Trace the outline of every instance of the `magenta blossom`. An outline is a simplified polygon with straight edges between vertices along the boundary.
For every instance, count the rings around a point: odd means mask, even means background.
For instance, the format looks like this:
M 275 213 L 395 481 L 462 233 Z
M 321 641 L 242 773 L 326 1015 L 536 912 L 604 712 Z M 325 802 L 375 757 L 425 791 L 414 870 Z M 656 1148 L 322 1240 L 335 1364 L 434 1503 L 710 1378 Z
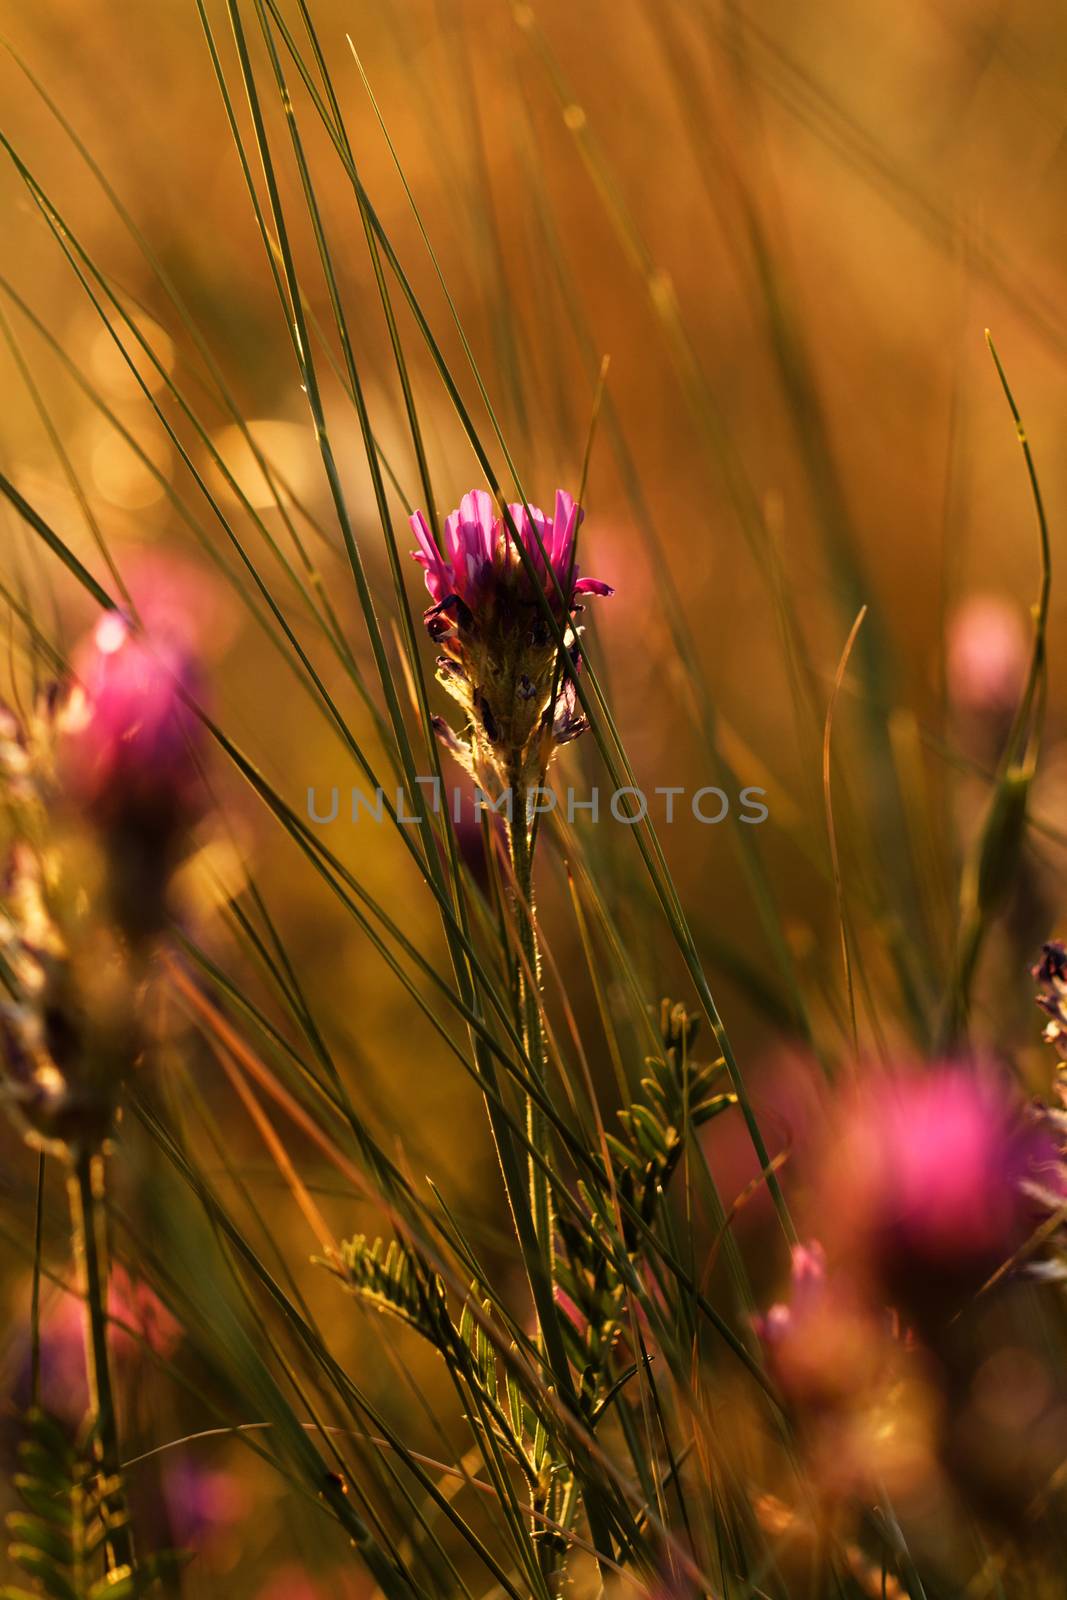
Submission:
M 173 1534 L 181 1546 L 199 1551 L 215 1537 L 240 1522 L 248 1509 L 248 1496 L 239 1479 L 225 1469 L 206 1466 L 184 1458 L 166 1465 L 163 1477 L 164 1496 Z
M 1027 631 L 1018 610 L 1002 596 L 979 594 L 970 596 L 959 605 L 949 622 L 947 646 L 947 680 L 950 697 L 956 709 L 980 718 L 1009 719 L 1024 689 L 1029 653 Z
M 855 1296 L 853 1283 L 847 1276 L 829 1277 L 823 1245 L 816 1241 L 793 1247 L 791 1262 L 791 1293 L 789 1301 L 776 1303 L 752 1324 L 762 1346 L 768 1374 L 791 1410 L 811 1416 L 847 1410 L 872 1386 L 885 1360 L 885 1331 L 881 1321 Z
M 198 722 L 185 697 L 196 690 L 196 671 L 189 652 L 168 636 L 145 639 L 136 634 L 121 612 L 105 612 L 75 658 L 77 683 L 71 695 L 65 722 L 64 765 L 68 790 L 95 820 L 107 826 L 135 822 L 157 828 L 196 809 L 197 773 L 192 752 L 197 740 Z
M 463 627 L 468 617 L 474 620 L 509 596 L 513 603 L 530 605 L 535 600 L 530 580 L 508 523 L 486 490 L 472 490 L 445 520 L 444 537 L 447 559 L 441 555 L 421 511 L 409 519 L 420 548 L 411 554 L 425 570 L 426 584 L 434 604 L 427 616 L 428 626 L 437 617 L 441 622 L 430 631 L 439 637 L 451 624 Z M 539 508 L 512 504 L 507 510 L 520 542 L 530 558 L 537 579 L 556 612 L 569 611 L 575 596 L 583 594 L 611 595 L 612 587 L 598 579 L 578 577 L 573 561 L 576 531 L 584 514 L 567 491 L 558 490 L 551 522 Z
M 201 688 L 194 654 L 177 630 L 137 634 L 121 612 L 106 612 L 74 659 L 76 678 L 63 713 L 57 763 L 67 796 L 99 836 L 107 858 L 112 904 L 116 920 L 135 943 L 156 933 L 164 923 L 166 886 L 203 804 L 198 756 L 203 729 L 189 701 Z
M 184 1330 L 146 1282 L 132 1279 L 121 1263 L 114 1263 L 108 1288 L 109 1337 L 117 1380 L 122 1387 L 132 1387 L 143 1378 L 149 1351 L 166 1361 L 174 1355 L 181 1342 Z M 82 1298 L 71 1288 L 44 1300 L 40 1323 L 40 1379 L 42 1403 L 50 1413 L 73 1429 L 80 1425 L 90 1405 L 85 1370 L 85 1307 Z M 28 1405 L 30 1396 L 30 1353 L 28 1348 L 20 1350 L 12 1388 L 16 1404 Z
M 824 1249 L 816 1240 L 806 1245 L 794 1245 L 791 1256 L 791 1300 L 788 1304 L 781 1302 L 772 1305 L 766 1314 L 757 1318 L 753 1326 L 761 1342 L 770 1349 L 779 1345 L 795 1331 L 798 1324 L 822 1301 L 826 1287 L 826 1261 Z
M 852 1102 L 827 1154 L 822 1196 L 826 1226 L 858 1275 L 866 1277 L 874 1290 L 917 1322 L 955 1310 L 1020 1248 L 1041 1217 L 1036 1193 L 1055 1187 L 1058 1156 L 1049 1132 L 1028 1118 L 1002 1081 L 990 1071 L 959 1065 L 944 1066 L 874 1082 Z
M 587 726 L 573 680 L 581 665 L 576 615 L 585 594 L 610 595 L 613 589 L 601 580 L 579 577 L 575 557 L 576 533 L 583 514 L 569 493 L 558 491 L 551 521 L 537 507 L 508 506 L 504 515 L 487 492 L 474 489 L 444 521 L 445 556 L 440 553 L 421 511 L 410 519 L 419 547 L 412 555 L 423 568 L 432 603 L 424 618 L 431 637 L 439 644 L 438 679 L 468 715 L 461 736 L 440 723 L 437 732 L 451 752 L 479 783 L 493 773 L 505 787 L 522 790 L 539 784 L 556 747 L 579 736 Z M 560 632 L 550 626 L 546 605 Z

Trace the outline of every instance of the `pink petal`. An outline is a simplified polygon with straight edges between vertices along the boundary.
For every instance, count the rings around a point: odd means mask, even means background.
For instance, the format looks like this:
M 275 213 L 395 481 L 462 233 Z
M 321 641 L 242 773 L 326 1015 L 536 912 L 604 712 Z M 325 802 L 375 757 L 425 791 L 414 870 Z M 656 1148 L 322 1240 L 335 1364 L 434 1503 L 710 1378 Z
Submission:
M 421 510 L 409 518 L 409 523 L 420 547 L 419 551 L 412 552 L 413 558 L 425 568 L 427 589 L 435 601 L 439 601 L 451 588 L 452 576 L 450 569 L 441 557 Z
M 409 524 L 428 562 L 432 565 L 443 565 L 441 557 L 422 512 L 418 511 L 409 518 Z
M 495 510 L 493 499 L 487 491 L 477 488 L 464 496 L 460 508 L 463 521 L 471 526 L 472 537 L 468 534 L 468 547 L 480 561 L 491 559 L 493 553 Z
M 580 578 L 574 585 L 574 594 L 586 593 L 601 596 L 609 596 L 615 593 L 613 586 L 594 578 Z
M 566 491 L 557 489 L 551 542 L 549 547 L 552 564 L 561 575 L 566 573 L 575 532 L 582 513 L 576 506 L 573 497 Z
M 444 541 L 449 560 L 454 569 L 460 569 L 463 565 L 465 542 L 464 536 L 462 510 L 452 512 L 445 518 L 444 529 Z

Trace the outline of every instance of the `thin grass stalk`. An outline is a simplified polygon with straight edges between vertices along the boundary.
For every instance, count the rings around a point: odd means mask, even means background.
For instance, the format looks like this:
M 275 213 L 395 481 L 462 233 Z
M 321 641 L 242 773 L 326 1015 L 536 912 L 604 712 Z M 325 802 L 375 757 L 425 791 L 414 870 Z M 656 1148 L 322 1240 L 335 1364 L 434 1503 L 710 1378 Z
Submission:
M 761 1166 L 768 1171 L 768 1187 L 783 1232 L 790 1243 L 796 1240 L 796 1231 L 770 1159 L 723 1022 L 711 992 L 664 857 L 655 828 L 647 817 L 631 830 L 728 1068 L 748 1131 Z M 546 627 L 560 649 L 560 663 L 588 720 L 615 787 L 638 787 L 614 720 L 599 690 L 595 673 L 586 656 L 584 671 L 580 676 L 569 659 L 562 631 L 553 611 L 549 596 L 542 593 L 531 556 L 518 536 L 510 513 L 504 505 L 504 520 L 512 544 L 528 576 L 534 581 Z M 356 171 L 339 151 L 361 203 L 365 207 L 380 245 L 398 281 L 474 451 L 491 493 L 503 505 L 500 483 L 477 434 L 427 320 Z M 519 493 L 524 511 L 529 517 L 529 503 L 491 407 L 486 388 L 399 161 L 397 167 L 481 395 L 489 411 L 493 429 Z M 559 585 L 549 565 L 557 600 L 562 599 Z M 372 94 L 371 99 L 388 143 L 388 135 Z M 620 764 L 629 783 L 620 783 Z
M 257 0 L 266 40 L 286 112 L 345 357 L 350 389 L 366 442 L 370 436 L 370 425 L 352 355 L 335 279 L 277 54 Z M 403 392 L 428 508 L 432 511 L 434 499 L 412 392 L 371 222 L 361 189 L 357 187 L 356 194 Z M 422 723 L 429 735 L 429 711 L 414 641 L 411 620 L 400 579 L 394 538 L 370 447 L 367 452 L 389 554 Z M 445 830 L 460 926 L 457 931 L 447 916 L 445 929 L 464 999 L 477 1016 L 479 1010 L 471 958 L 461 947 L 469 945 L 470 934 L 463 897 L 458 891 L 458 867 L 453 836 Z M 531 1281 L 540 1326 L 554 1322 L 554 1300 L 551 1295 L 551 1198 L 540 1177 L 531 1175 L 531 1192 L 540 1196 L 530 1220 L 534 1239 L 548 1240 L 549 1285 Z M 516 1159 L 510 1148 L 510 1135 L 487 1097 L 490 1122 L 520 1243 L 524 1243 L 525 1220 L 519 1216 L 517 1194 L 513 1189 Z M 354 172 L 354 159 L 340 111 L 307 8 L 301 4 L 301 12 L 336 122 L 333 135 Z M 570 1386 L 562 1335 L 549 1333 L 548 1346 L 554 1349 L 557 1378 L 564 1394 Z M 495 1069 L 476 1037 L 473 1046 L 480 1073 L 493 1075 Z M 270 9 L 295 60 L 300 60 L 275 6 Z M 431 734 L 428 749 L 436 776 L 440 779 L 439 757 Z M 431 869 L 438 868 L 429 850 Z
M 410 744 L 388 665 L 371 595 L 344 500 L 327 431 L 294 266 L 254 74 L 236 0 L 227 0 L 227 9 L 237 47 L 241 71 L 282 254 L 292 324 L 302 376 L 315 423 L 324 466 L 353 573 L 410 794 L 417 794 L 417 783 Z M 550 1273 L 544 1273 L 538 1264 L 539 1248 L 534 1223 L 519 1200 L 521 1179 L 509 1128 L 490 1112 L 493 1131 L 540 1322 L 545 1333 L 547 1353 L 561 1393 L 577 1418 L 580 1414 L 557 1316 Z M 349 371 L 383 530 L 393 555 L 389 514 L 370 431 L 369 419 L 351 364 Z M 285 110 L 319 246 L 324 244 L 295 126 L 291 104 L 285 96 Z M 467 966 L 446 916 L 446 932 L 462 984 L 477 1004 L 471 981 L 462 979 Z M 433 881 L 441 878 L 429 824 L 424 825 L 428 874 Z M 590 1506 L 595 1542 L 610 1559 L 611 1542 L 605 1526 L 596 1527 L 597 1512 Z M 268 32 L 266 37 L 273 67 L 280 76 L 280 66 Z M 476 1047 L 475 1054 L 481 1071 L 493 1071 Z M 327 253 L 321 257 L 330 285 L 334 287 Z M 344 337 L 343 319 L 338 318 L 339 330 Z
M 981 834 L 964 869 L 960 889 L 960 916 L 952 977 L 942 1027 L 942 1045 L 957 1045 L 966 1036 L 972 988 L 986 936 L 1004 897 L 1025 839 L 1030 791 L 1040 755 L 1047 688 L 1047 633 L 1051 592 L 1051 545 L 1046 511 L 1027 433 L 1011 387 L 988 329 L 985 337 L 1010 411 L 1024 459 L 1038 529 L 1041 575 L 1037 602 L 1033 610 L 1034 630 L 1026 683 L 1014 715 Z

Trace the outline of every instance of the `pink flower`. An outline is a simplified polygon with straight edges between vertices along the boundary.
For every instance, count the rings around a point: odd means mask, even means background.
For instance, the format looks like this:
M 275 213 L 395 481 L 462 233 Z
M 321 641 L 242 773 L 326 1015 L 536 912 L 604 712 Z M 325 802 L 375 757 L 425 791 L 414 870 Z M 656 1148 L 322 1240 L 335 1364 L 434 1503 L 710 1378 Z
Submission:
M 799 1321 L 819 1305 L 825 1295 L 826 1285 L 826 1261 L 824 1249 L 816 1240 L 807 1245 L 795 1245 L 791 1255 L 791 1303 L 775 1303 L 765 1315 L 756 1319 L 755 1330 L 761 1341 L 770 1348 L 780 1344 L 794 1332 Z
M 134 947 L 142 947 L 165 925 L 167 886 L 204 802 L 197 754 L 202 744 L 202 727 L 189 701 L 200 689 L 198 670 L 186 631 L 169 624 L 149 633 L 137 633 L 121 612 L 105 613 L 74 658 L 76 678 L 61 717 L 57 764 L 69 799 L 97 834 L 105 855 L 112 915 Z
M 121 612 L 106 612 L 75 656 L 76 685 L 71 694 L 64 725 L 63 769 L 69 792 L 97 824 L 109 829 L 147 829 L 162 834 L 196 813 L 198 801 L 198 777 L 193 751 L 198 741 L 199 723 L 184 697 L 197 689 L 197 676 L 191 654 L 172 634 L 137 635 Z
M 66 1289 L 42 1304 L 40 1331 L 41 1397 L 45 1408 L 73 1429 L 80 1424 L 90 1406 L 85 1371 L 85 1306 L 79 1294 Z M 118 1383 L 135 1380 L 149 1357 L 145 1348 L 166 1361 L 173 1356 L 182 1338 L 182 1327 L 144 1281 L 133 1281 L 121 1263 L 113 1264 L 108 1290 L 109 1341 Z M 22 1354 L 13 1389 L 19 1404 L 29 1400 L 29 1352 Z
M 912 1490 L 929 1476 L 934 1464 L 933 1424 L 939 1402 L 921 1348 L 895 1337 L 892 1318 L 864 1295 L 862 1283 L 844 1266 L 829 1267 L 820 1243 L 794 1248 L 792 1259 L 792 1292 L 789 1301 L 777 1304 L 753 1324 L 763 1347 L 766 1369 L 795 1428 L 808 1475 L 826 1509 L 869 1497 L 876 1488 Z
M 944 1064 L 923 1073 L 912 1072 L 874 1082 L 854 1099 L 829 1147 L 820 1195 L 825 1227 L 857 1273 L 866 1277 L 874 1290 L 915 1320 L 939 1319 L 980 1289 L 987 1278 L 1013 1255 L 1039 1220 L 1039 1206 L 1028 1190 L 1048 1187 L 1058 1160 L 1050 1135 L 1023 1115 L 1022 1108 L 992 1071 Z
M 248 1496 L 238 1477 L 222 1469 L 203 1466 L 185 1458 L 166 1465 L 163 1476 L 163 1490 L 173 1534 L 180 1546 L 199 1550 L 215 1536 L 239 1522 L 248 1509 Z
M 423 617 L 431 637 L 441 645 L 437 678 L 467 714 L 462 738 L 435 718 L 438 735 L 476 782 L 494 773 L 505 787 L 538 785 L 557 746 L 578 737 L 587 727 L 572 676 L 581 669 L 577 599 L 587 594 L 609 595 L 612 588 L 600 580 L 580 577 L 574 560 L 576 533 L 583 513 L 568 493 L 558 490 L 551 522 L 539 508 L 510 505 L 502 515 L 488 492 L 474 489 L 444 521 L 445 555 L 440 553 L 421 511 L 410 519 L 419 547 L 412 555 L 423 568 L 432 604 Z M 541 603 L 546 601 L 561 631 L 568 671 Z
M 999 595 L 971 595 L 958 606 L 949 622 L 947 646 L 947 678 L 950 697 L 956 708 L 977 717 L 998 719 L 1011 716 L 1022 692 L 1026 675 L 1029 650 L 1026 629 L 1016 608 Z
M 488 492 L 475 489 L 464 496 L 459 507 L 446 518 L 444 528 L 445 558 L 440 553 L 421 511 L 409 519 L 419 545 L 412 557 L 424 568 L 427 588 L 434 603 L 425 617 L 432 636 L 439 639 L 453 627 L 463 631 L 488 624 L 494 614 L 543 626 L 538 610 L 532 608 L 536 597 L 512 533 Z M 530 558 L 539 583 L 557 615 L 569 613 L 578 594 L 611 595 L 612 587 L 598 579 L 580 578 L 572 567 L 575 537 L 583 513 L 566 491 L 558 490 L 551 522 L 539 508 L 512 504 L 507 508 L 520 542 Z
M 819 1242 L 794 1246 L 791 1263 L 791 1300 L 775 1304 L 752 1324 L 763 1347 L 768 1372 L 788 1406 L 799 1413 L 824 1414 L 848 1408 L 870 1389 L 885 1363 L 885 1329 L 855 1295 L 848 1279 L 828 1277 L 825 1252 Z
M 117 1362 L 135 1359 L 141 1354 L 141 1340 L 158 1356 L 166 1360 L 174 1354 L 182 1339 L 183 1328 L 148 1284 L 142 1280 L 132 1280 L 124 1267 L 116 1262 L 111 1271 L 108 1301 L 109 1316 L 115 1321 L 111 1331 L 112 1348 Z

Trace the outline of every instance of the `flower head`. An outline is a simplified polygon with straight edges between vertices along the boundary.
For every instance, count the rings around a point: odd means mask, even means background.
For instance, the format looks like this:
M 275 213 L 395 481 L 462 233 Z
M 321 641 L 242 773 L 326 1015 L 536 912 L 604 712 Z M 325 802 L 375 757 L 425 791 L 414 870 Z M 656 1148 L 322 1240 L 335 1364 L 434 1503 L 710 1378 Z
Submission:
M 498 514 L 494 499 L 484 490 L 472 490 L 445 520 L 444 537 L 447 560 L 440 553 L 421 511 L 409 519 L 420 547 L 412 556 L 425 570 L 427 588 L 434 602 L 427 615 L 428 625 L 436 616 L 442 619 L 431 630 L 436 637 L 465 624 L 465 613 L 470 612 L 469 626 L 487 623 L 494 609 L 535 604 L 534 584 L 539 585 L 558 614 L 568 612 L 576 594 L 611 595 L 612 587 L 598 579 L 580 578 L 573 560 L 577 528 L 584 515 L 567 491 L 557 490 L 553 519 L 549 520 L 538 507 L 509 504 L 506 517 Z M 516 543 L 516 534 L 532 565 L 532 574 L 527 571 Z
M 410 519 L 419 547 L 412 555 L 423 568 L 432 603 L 424 618 L 430 636 L 440 645 L 439 679 L 469 715 L 470 745 L 459 750 L 474 772 L 486 766 L 508 783 L 537 783 L 556 745 L 577 737 L 585 728 L 571 676 L 560 663 L 557 637 L 545 612 L 555 619 L 574 673 L 579 669 L 578 631 L 572 621 L 584 594 L 611 595 L 611 586 L 598 579 L 579 577 L 575 559 L 575 540 L 582 512 L 569 494 L 558 490 L 552 519 L 535 506 L 509 505 L 502 515 L 488 492 L 474 489 L 445 520 L 443 556 L 421 511 Z
M 873 1292 L 920 1324 L 936 1323 L 956 1309 L 1015 1253 L 1039 1219 L 1034 1191 L 1048 1188 L 1050 1167 L 1059 1165 L 1054 1143 L 1047 1131 L 1026 1116 L 999 1078 L 988 1071 L 952 1064 L 873 1082 L 853 1100 L 833 1138 L 821 1195 L 827 1228 L 858 1278 L 865 1278 Z
M 199 1551 L 215 1537 L 240 1521 L 248 1510 L 248 1496 L 239 1479 L 224 1469 L 202 1465 L 192 1460 L 183 1458 L 166 1466 L 163 1478 L 164 1497 L 171 1526 L 180 1545 Z
M 167 635 L 144 638 L 136 634 L 121 611 L 105 612 L 75 658 L 77 682 L 69 698 L 64 725 L 63 772 L 69 792 L 94 820 L 106 828 L 147 829 L 162 835 L 196 812 L 198 801 L 198 777 L 192 752 L 196 744 L 198 723 L 185 698 L 196 688 L 196 670 L 189 652 Z
M 80 1426 L 90 1406 L 85 1369 L 85 1306 L 73 1284 L 42 1300 L 40 1324 L 40 1398 L 45 1409 L 73 1432 Z M 108 1289 L 108 1314 L 111 1321 L 111 1345 L 115 1374 L 121 1385 L 133 1387 L 144 1375 L 147 1349 L 166 1360 L 173 1356 L 182 1338 L 182 1328 L 146 1282 L 133 1280 L 120 1262 L 112 1267 Z M 13 1399 L 21 1407 L 31 1403 L 31 1351 L 19 1346 L 12 1388 Z
M 848 1405 L 869 1386 L 880 1351 L 882 1329 L 854 1296 L 844 1292 L 841 1280 L 828 1278 L 825 1252 L 818 1241 L 793 1247 L 791 1261 L 791 1292 L 789 1301 L 776 1303 L 753 1323 L 762 1347 L 769 1373 L 788 1405 L 799 1412 L 824 1412 Z
M 929 1406 L 923 1378 L 892 1333 L 891 1319 L 866 1299 L 850 1272 L 829 1268 L 821 1244 L 814 1242 L 793 1248 L 790 1300 L 774 1305 L 753 1324 L 763 1350 L 766 1369 L 794 1425 L 812 1481 L 827 1505 L 869 1494 L 874 1483 L 910 1479 L 928 1454 Z
M 1017 609 L 1001 596 L 980 594 L 965 599 L 954 612 L 948 626 L 947 677 L 950 697 L 957 710 L 978 718 L 995 721 L 1011 717 L 1024 687 L 1029 650 L 1026 629 Z
M 189 701 L 200 685 L 194 654 L 177 630 L 137 634 L 122 612 L 105 612 L 75 657 L 75 679 L 61 717 L 57 764 L 65 796 L 99 835 L 107 854 L 114 913 L 126 932 L 136 940 L 157 931 L 163 923 L 165 886 L 203 802 L 197 754 L 202 730 Z

